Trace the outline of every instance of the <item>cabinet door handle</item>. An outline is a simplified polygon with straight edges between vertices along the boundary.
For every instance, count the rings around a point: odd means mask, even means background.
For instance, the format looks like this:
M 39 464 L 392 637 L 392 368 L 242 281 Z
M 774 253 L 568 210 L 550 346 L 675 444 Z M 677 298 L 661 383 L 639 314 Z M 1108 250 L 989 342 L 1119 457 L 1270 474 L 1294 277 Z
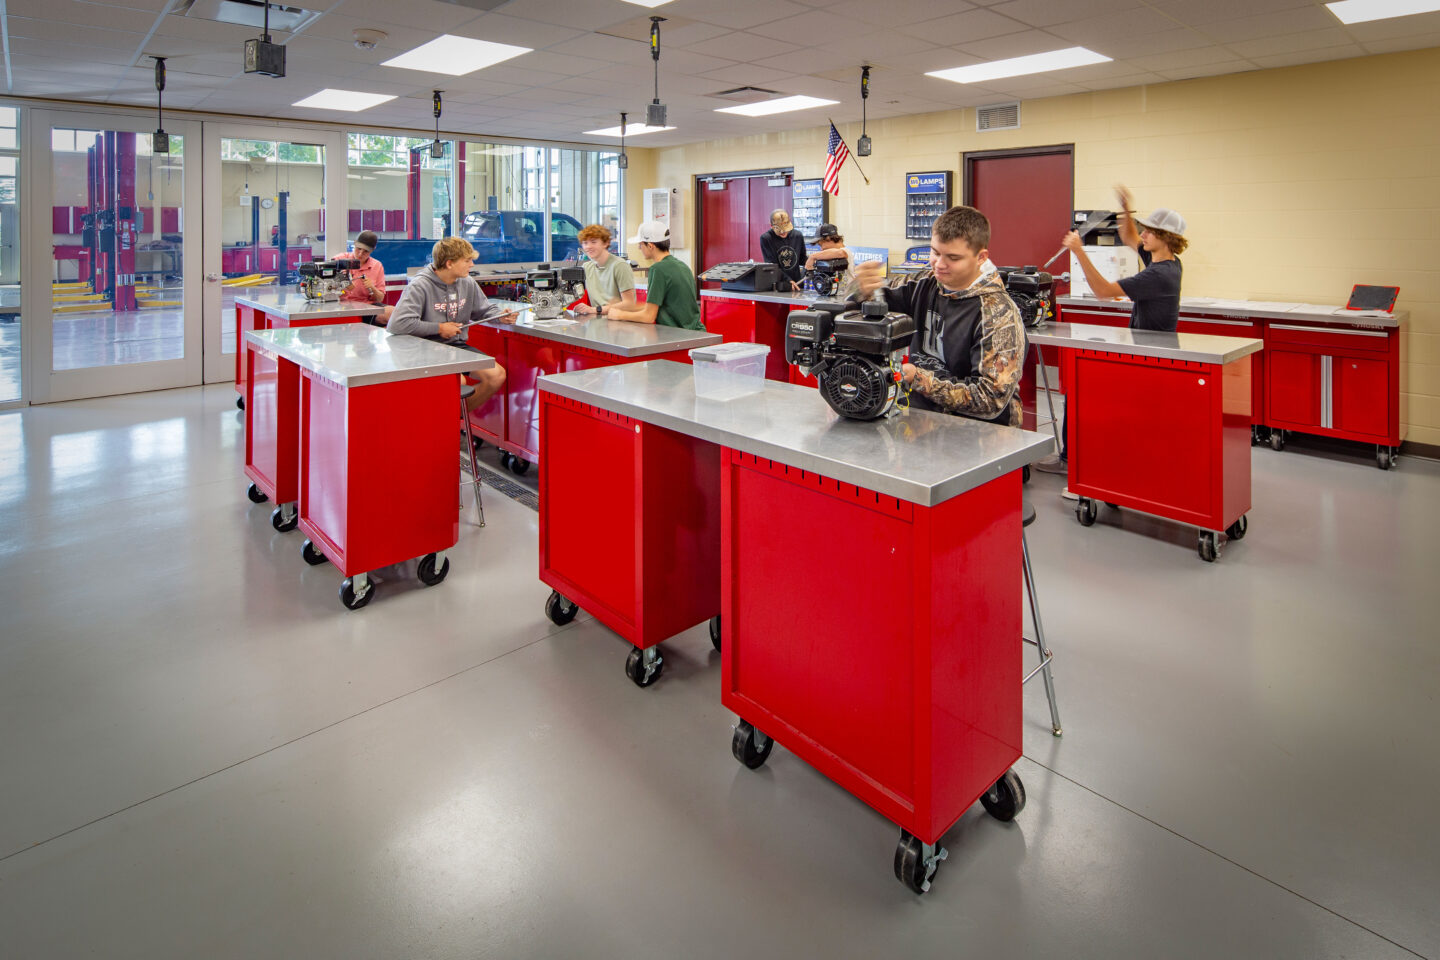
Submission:
M 1242 320 L 1225 320 L 1206 318 L 1187 317 L 1182 314 L 1180 318 L 1182 322 L 1212 324 L 1221 325 L 1250 326 L 1254 325 L 1252 321 Z
M 1271 323 L 1267 325 L 1272 329 L 1292 330 L 1304 332 L 1367 337 L 1377 337 L 1386 338 L 1390 336 L 1389 332 L 1383 331 L 1368 331 L 1339 329 L 1314 326 L 1302 326 L 1278 324 Z

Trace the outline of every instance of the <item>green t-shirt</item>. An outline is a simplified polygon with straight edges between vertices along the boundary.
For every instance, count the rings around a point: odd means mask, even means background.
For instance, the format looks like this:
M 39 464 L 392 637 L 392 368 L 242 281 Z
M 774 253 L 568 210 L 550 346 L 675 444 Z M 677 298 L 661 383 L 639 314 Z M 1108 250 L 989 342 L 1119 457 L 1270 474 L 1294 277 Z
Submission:
M 695 278 L 689 267 L 672 254 L 650 266 L 647 276 L 646 302 L 657 305 L 657 324 L 703 331 L 695 289 Z
M 611 253 L 602 267 L 591 260 L 584 261 L 583 268 L 585 272 L 585 284 L 591 305 L 597 309 L 604 305 L 623 298 L 624 291 L 633 291 L 635 287 L 634 275 L 629 263 L 622 258 Z

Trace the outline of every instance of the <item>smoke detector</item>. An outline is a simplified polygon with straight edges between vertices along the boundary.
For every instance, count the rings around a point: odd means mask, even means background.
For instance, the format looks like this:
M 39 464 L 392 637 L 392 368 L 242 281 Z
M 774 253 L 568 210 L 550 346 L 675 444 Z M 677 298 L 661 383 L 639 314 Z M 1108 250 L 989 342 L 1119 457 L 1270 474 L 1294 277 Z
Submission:
M 378 43 L 387 39 L 388 35 L 385 31 L 364 28 L 354 30 L 353 34 L 354 46 L 362 50 L 370 50 L 375 48 Z

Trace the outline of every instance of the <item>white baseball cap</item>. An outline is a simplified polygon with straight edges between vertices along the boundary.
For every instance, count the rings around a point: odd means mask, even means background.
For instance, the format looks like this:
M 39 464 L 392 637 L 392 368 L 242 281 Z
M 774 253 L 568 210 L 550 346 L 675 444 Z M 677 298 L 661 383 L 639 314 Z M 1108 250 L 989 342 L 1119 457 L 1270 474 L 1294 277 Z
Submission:
M 1184 218 L 1175 211 L 1167 208 L 1157 208 L 1146 218 L 1136 218 L 1136 223 L 1143 227 L 1167 232 L 1182 237 L 1187 226 Z
M 629 238 L 628 243 L 658 243 L 670 240 L 670 232 L 667 225 L 659 221 L 652 220 L 641 223 L 636 236 Z

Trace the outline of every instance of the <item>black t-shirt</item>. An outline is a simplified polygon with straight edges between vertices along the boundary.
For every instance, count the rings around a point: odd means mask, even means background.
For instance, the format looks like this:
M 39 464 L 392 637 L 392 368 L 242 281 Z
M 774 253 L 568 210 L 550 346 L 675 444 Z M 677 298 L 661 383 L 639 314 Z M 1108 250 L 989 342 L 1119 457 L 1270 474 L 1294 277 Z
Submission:
M 1183 267 L 1178 258 L 1153 263 L 1150 253 L 1142 249 L 1138 252 L 1145 267 L 1139 274 L 1118 281 L 1118 285 L 1134 303 L 1130 325 L 1130 329 L 1173 331 L 1177 330 Z
M 773 229 L 767 231 L 760 237 L 763 259 L 777 265 L 786 279 L 797 283 L 804 279 L 804 266 L 807 256 L 804 240 L 798 231 L 792 228 L 784 238 L 777 236 Z

